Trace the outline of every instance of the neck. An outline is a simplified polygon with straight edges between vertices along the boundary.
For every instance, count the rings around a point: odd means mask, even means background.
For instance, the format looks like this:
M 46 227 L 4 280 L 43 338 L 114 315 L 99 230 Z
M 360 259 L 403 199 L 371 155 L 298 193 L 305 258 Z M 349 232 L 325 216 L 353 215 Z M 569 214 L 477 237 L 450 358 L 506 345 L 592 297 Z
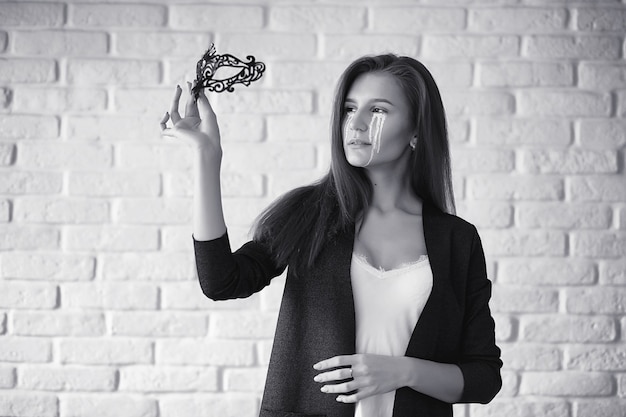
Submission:
M 367 174 L 372 184 L 373 192 L 371 204 L 369 209 L 375 209 L 381 212 L 388 212 L 399 209 L 407 211 L 415 211 L 410 209 L 418 199 L 411 190 L 410 179 L 407 174 L 409 163 L 409 154 L 405 154 L 401 159 L 388 165 L 366 168 Z

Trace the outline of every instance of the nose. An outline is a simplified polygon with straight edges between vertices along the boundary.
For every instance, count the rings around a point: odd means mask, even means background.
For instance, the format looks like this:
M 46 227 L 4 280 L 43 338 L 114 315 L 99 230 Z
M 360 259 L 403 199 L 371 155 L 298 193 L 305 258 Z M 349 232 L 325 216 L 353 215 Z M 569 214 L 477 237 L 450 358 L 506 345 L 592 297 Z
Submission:
M 364 115 L 362 111 L 357 110 L 348 115 L 347 123 L 348 121 L 348 127 L 352 130 L 357 130 L 365 132 L 368 129 L 369 125 L 364 119 L 365 119 Z

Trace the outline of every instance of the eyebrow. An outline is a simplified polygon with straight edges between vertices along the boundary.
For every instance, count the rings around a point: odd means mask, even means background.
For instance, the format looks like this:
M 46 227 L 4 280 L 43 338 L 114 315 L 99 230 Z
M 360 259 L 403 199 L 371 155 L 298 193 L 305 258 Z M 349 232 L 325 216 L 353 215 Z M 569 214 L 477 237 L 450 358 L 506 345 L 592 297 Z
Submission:
M 368 101 L 371 102 L 381 102 L 386 103 L 392 106 L 394 106 L 394 104 L 390 101 L 386 99 L 382 98 L 375 98 Z M 350 98 L 346 98 L 345 102 L 356 103 L 356 101 L 355 100 Z

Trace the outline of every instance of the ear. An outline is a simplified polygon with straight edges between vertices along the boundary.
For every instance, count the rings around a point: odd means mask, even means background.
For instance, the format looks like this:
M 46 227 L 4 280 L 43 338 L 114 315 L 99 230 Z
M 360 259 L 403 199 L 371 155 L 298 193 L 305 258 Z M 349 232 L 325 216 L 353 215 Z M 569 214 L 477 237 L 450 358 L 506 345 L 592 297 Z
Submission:
M 418 137 L 417 139 L 417 135 L 416 135 L 412 137 L 409 142 L 409 146 L 413 149 L 415 149 L 417 143 Z

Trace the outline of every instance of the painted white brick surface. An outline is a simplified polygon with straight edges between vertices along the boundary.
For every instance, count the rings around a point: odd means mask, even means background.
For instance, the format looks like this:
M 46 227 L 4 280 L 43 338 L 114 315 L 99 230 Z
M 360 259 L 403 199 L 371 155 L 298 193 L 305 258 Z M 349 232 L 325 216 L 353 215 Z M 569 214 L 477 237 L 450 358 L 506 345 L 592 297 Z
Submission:
M 168 108 L 175 86 L 193 77 L 197 59 L 213 40 L 219 52 L 255 56 L 267 65 L 266 75 L 255 85 L 210 98 L 219 118 L 224 148 L 223 179 L 224 207 L 234 247 L 246 241 L 252 220 L 279 194 L 323 176 L 329 164 L 328 123 L 335 81 L 350 60 L 364 54 L 391 52 L 415 56 L 430 68 L 440 86 L 448 116 L 458 213 L 479 228 L 493 285 L 492 307 L 504 362 L 502 391 L 490 405 L 455 405 L 455 417 L 626 417 L 626 60 L 626 0 L 365 0 L 136 1 L 114 0 L 0 1 L 0 415 L 8 417 L 257 417 L 284 280 L 278 277 L 266 290 L 245 300 L 214 302 L 202 296 L 196 277 L 191 241 L 192 149 L 159 136 L 158 122 Z

